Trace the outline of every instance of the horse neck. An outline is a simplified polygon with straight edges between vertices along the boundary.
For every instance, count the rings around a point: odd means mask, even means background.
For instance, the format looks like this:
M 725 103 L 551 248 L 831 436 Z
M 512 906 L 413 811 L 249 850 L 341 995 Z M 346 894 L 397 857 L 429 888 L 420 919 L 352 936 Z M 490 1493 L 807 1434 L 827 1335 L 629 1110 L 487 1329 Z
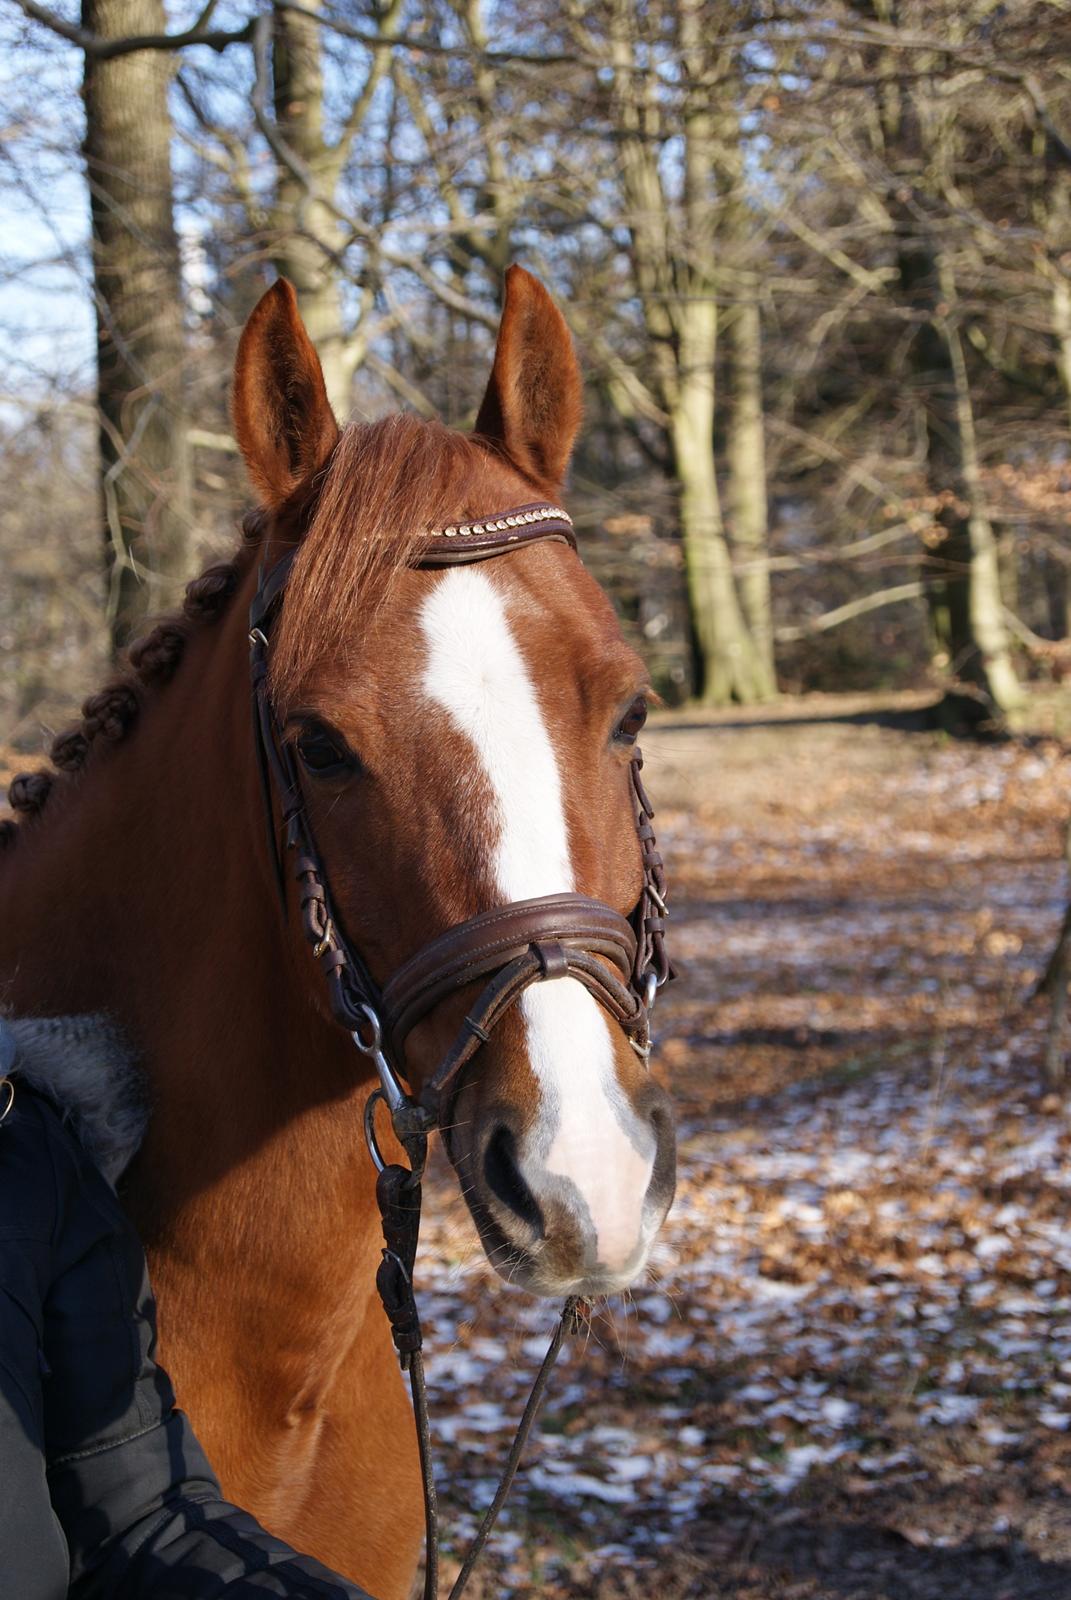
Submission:
M 316 1169 L 323 1186 L 333 1182 L 332 1169 L 354 1161 L 362 1057 L 317 1007 L 316 972 L 275 894 L 250 724 L 246 623 L 253 571 L 223 618 L 192 633 L 172 682 L 147 696 L 137 722 L 120 744 L 94 753 L 76 781 L 59 780 L 43 814 L 30 823 L 0 867 L 0 1003 L 21 1016 L 103 1013 L 125 1034 L 147 1078 L 153 1112 L 148 1140 L 133 1172 L 132 1191 L 139 1219 L 150 1232 L 166 1233 L 199 1195 L 243 1191 L 232 1221 L 280 1206 L 278 1172 Z M 288 1235 L 307 1223 L 295 1192 L 287 1194 Z

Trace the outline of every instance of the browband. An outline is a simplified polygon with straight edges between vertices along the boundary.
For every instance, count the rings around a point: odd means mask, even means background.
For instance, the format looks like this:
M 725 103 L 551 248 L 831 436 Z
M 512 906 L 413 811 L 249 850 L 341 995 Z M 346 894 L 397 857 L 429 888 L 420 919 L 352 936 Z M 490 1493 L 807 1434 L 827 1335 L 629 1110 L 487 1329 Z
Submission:
M 522 546 L 545 541 L 562 542 L 577 551 L 577 542 L 572 518 L 561 507 L 538 502 L 520 506 L 481 521 L 451 525 L 428 531 L 423 542 L 415 545 L 409 564 L 415 567 L 433 567 L 477 562 Z M 300 546 L 295 544 L 261 578 L 250 612 L 250 629 L 258 629 L 270 617 L 284 590 Z
M 481 560 L 525 544 L 548 540 L 567 543 L 575 552 L 577 545 L 572 519 L 561 507 L 543 503 L 531 503 L 480 521 L 451 525 L 429 532 L 427 541 L 412 564 L 418 566 L 452 565 Z

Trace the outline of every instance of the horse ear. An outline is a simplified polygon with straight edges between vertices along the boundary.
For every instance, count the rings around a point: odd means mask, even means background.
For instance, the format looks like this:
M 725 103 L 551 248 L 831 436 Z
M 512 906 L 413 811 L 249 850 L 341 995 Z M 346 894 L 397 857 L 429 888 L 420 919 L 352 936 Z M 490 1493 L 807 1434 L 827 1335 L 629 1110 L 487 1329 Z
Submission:
M 522 473 L 552 495 L 560 489 L 580 422 L 582 410 L 582 381 L 572 339 L 563 317 L 540 282 L 516 264 L 506 272 L 504 303 L 491 377 L 476 420 L 475 433 L 493 444 Z
M 232 412 L 237 440 L 254 487 L 268 507 L 278 508 L 326 463 L 340 432 L 326 393 L 321 364 L 299 314 L 295 289 L 281 277 L 260 299 L 245 325 L 237 352 L 232 400 Z

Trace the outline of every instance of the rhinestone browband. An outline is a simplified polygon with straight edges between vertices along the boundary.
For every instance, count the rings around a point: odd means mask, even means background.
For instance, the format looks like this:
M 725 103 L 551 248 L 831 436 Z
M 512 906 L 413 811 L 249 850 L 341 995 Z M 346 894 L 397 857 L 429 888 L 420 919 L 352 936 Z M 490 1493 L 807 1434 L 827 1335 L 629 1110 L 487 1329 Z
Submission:
M 446 538 L 476 536 L 547 522 L 563 522 L 573 527 L 572 519 L 563 508 L 547 504 L 532 507 L 522 508 L 503 516 L 469 524 L 452 525 L 430 531 L 428 536 L 434 538 Z
M 512 508 L 498 515 L 469 523 L 452 524 L 430 531 L 414 553 L 414 565 L 447 566 L 477 562 L 519 546 L 542 542 L 562 542 L 577 552 L 577 542 L 572 520 L 561 506 L 547 502 L 534 502 Z

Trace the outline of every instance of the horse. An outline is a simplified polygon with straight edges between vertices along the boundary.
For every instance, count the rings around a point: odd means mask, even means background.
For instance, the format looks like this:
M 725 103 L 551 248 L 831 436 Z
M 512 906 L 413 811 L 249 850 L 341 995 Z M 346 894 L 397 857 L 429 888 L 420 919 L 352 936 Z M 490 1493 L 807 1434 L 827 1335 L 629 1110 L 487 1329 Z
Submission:
M 105 1158 L 122 1167 L 143 1094 L 148 1122 L 120 1189 L 145 1242 L 159 1310 L 160 1356 L 229 1496 L 276 1533 L 385 1600 L 405 1600 L 419 1560 L 423 1510 L 412 1414 L 373 1279 L 382 1248 L 372 1163 L 355 1147 L 376 1078 L 373 1062 L 338 1025 L 302 938 L 302 882 L 276 876 L 282 798 L 267 785 L 270 827 L 249 718 L 249 614 L 265 575 L 286 560 L 287 586 L 264 657 L 265 695 L 330 884 L 331 912 L 378 985 L 457 925 L 504 916 L 513 903 L 588 896 L 618 920 L 634 912 L 645 879 L 630 776 L 650 688 L 643 664 L 623 639 L 609 601 L 578 559 L 559 497 L 581 414 L 581 374 L 565 321 L 542 285 L 516 266 L 509 270 L 490 380 L 471 435 L 405 414 L 339 428 L 291 285 L 278 280 L 253 309 L 237 349 L 232 405 L 235 434 L 258 500 L 235 556 L 190 583 L 182 613 L 158 623 L 51 749 L 51 767 L 14 780 L 0 878 L 0 1003 L 11 1016 L 37 1019 L 57 1093 L 76 1101 Z M 551 942 L 543 975 L 469 1052 L 452 1088 L 444 1144 L 490 1260 L 507 1281 L 541 1295 L 614 1293 L 640 1275 L 673 1196 L 675 1139 L 669 1103 L 636 1046 Z M 414 1093 L 429 1082 L 482 986 L 464 975 L 409 1024 L 403 1068 Z M 485 529 L 503 544 L 489 561 L 424 560 L 434 537 L 445 552 Z M 600 948 L 587 962 L 596 977 L 614 964 Z M 559 536 L 521 539 L 544 519 Z

